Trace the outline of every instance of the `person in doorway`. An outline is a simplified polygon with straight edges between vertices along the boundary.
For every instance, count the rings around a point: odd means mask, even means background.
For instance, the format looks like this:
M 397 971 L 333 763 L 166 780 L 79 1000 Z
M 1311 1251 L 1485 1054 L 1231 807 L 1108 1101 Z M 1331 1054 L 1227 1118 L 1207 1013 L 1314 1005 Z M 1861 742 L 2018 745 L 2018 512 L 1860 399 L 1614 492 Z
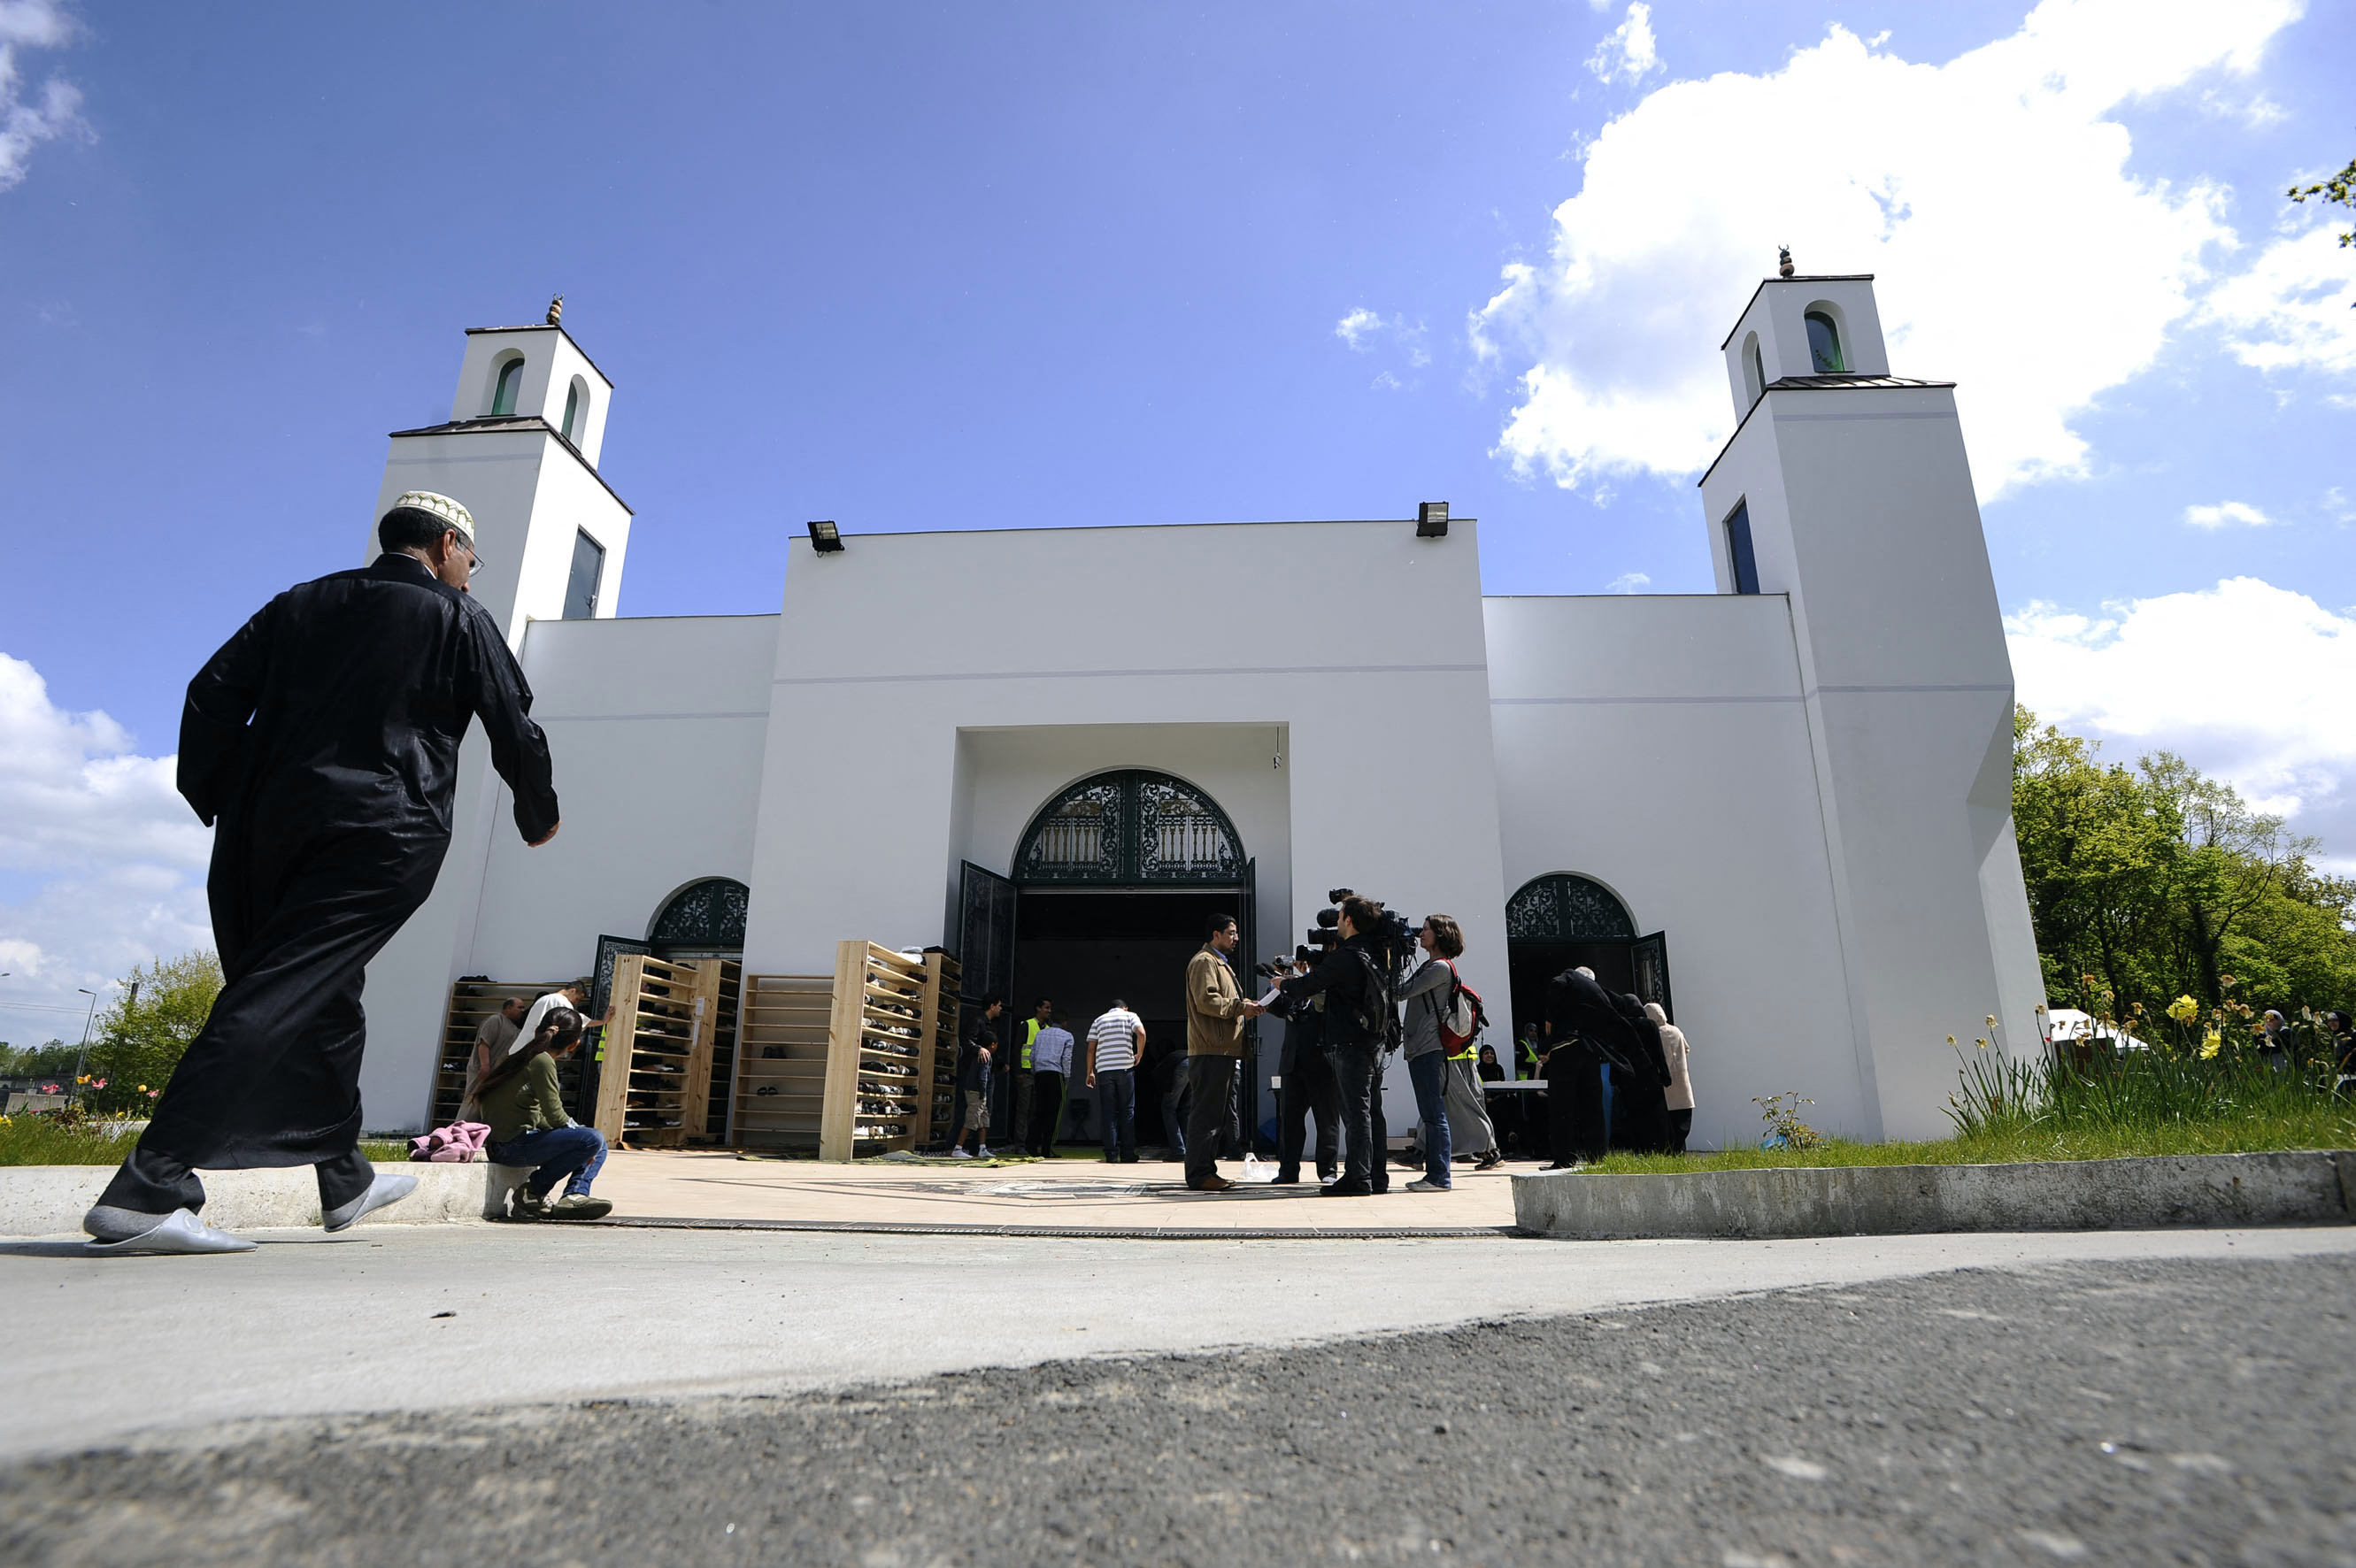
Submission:
M 958 1087 L 966 1111 L 961 1140 L 951 1148 L 952 1158 L 988 1158 L 991 1152 L 984 1141 L 990 1124 L 990 1095 L 992 1061 L 996 1041 L 995 1022 L 1003 1008 L 1002 999 L 991 995 L 972 1017 L 960 1044 L 958 1064 Z
M 575 1124 L 563 1108 L 555 1062 L 578 1046 L 584 1031 L 582 1014 L 568 1008 L 552 1009 L 522 1047 L 494 1067 L 484 1082 L 483 1099 L 490 1130 L 486 1147 L 489 1158 L 498 1165 L 532 1167 L 532 1173 L 513 1199 L 512 1217 L 520 1220 L 589 1221 L 610 1214 L 612 1203 L 591 1194 L 591 1186 L 607 1157 L 606 1144 L 595 1128 Z M 548 1199 L 560 1180 L 565 1184 L 564 1195 L 552 1204 Z
M 1162 1158 L 1183 1163 L 1187 1157 L 1187 1117 L 1192 1100 L 1184 1039 L 1174 1040 L 1157 1040 L 1143 1051 L 1136 1071 L 1141 1102 L 1141 1120 L 1146 1108 L 1157 1109 L 1166 1135 Z
M 1264 1010 L 1258 1002 L 1243 995 L 1231 962 L 1240 936 L 1235 917 L 1216 912 L 1210 917 L 1205 943 L 1188 962 L 1185 977 L 1186 1069 L 1192 1093 L 1191 1118 L 1185 1133 L 1185 1180 L 1191 1189 L 1219 1192 L 1234 1185 L 1216 1171 L 1216 1160 L 1234 1094 L 1247 1023 Z
M 480 1087 L 487 1075 L 508 1053 L 519 1034 L 527 1006 L 522 997 L 506 997 L 498 1009 L 484 1019 L 477 1029 L 462 1101 L 456 1115 L 457 1121 L 480 1123 Z
M 1381 1095 L 1381 1079 L 1389 1024 L 1396 1019 L 1386 1000 L 1384 979 L 1363 933 L 1381 919 L 1382 910 L 1374 901 L 1354 894 L 1343 901 L 1336 921 L 1340 940 L 1311 972 L 1285 979 L 1279 987 L 1283 995 L 1303 1000 L 1323 996 L 1325 1044 L 1339 1086 L 1344 1137 L 1343 1179 L 1321 1188 L 1321 1195 L 1335 1197 L 1378 1195 L 1387 1190 L 1389 1179 L 1382 1155 L 1387 1141 Z
M 1452 998 L 1456 972 L 1451 961 L 1463 951 L 1460 928 L 1453 918 L 1434 914 L 1419 928 L 1416 940 L 1426 957 L 1399 990 L 1405 1005 L 1401 1044 L 1417 1102 L 1424 1175 L 1406 1187 L 1409 1192 L 1439 1192 L 1451 1189 L 1452 1132 L 1446 1109 L 1447 1050 L 1441 1037 L 1441 1024 Z
M 111 1252 L 224 1252 L 252 1246 L 199 1221 L 205 1193 L 196 1169 L 314 1167 L 327 1229 L 337 1232 L 414 1189 L 415 1177 L 377 1174 L 359 1148 L 365 967 L 430 895 L 450 840 L 461 738 L 479 717 L 496 770 L 512 791 L 516 830 L 533 847 L 554 837 L 560 818 L 546 739 L 530 718 L 530 691 L 500 629 L 466 592 L 476 562 L 473 517 L 451 497 L 417 491 L 401 496 L 378 523 L 382 552 L 372 564 L 298 585 L 273 599 L 219 649 L 189 684 L 179 736 L 177 785 L 201 821 L 216 827 L 207 892 L 226 986 L 174 1072 L 135 1147 L 83 1221 L 94 1244 Z
M 1665 1152 L 1669 1142 L 1665 1093 L 1672 1082 L 1657 1021 L 1646 1012 L 1644 1002 L 1633 994 L 1613 994 L 1612 1005 L 1637 1035 L 1641 1053 L 1635 1061 L 1612 1067 L 1614 1143 L 1639 1153 Z
M 1117 997 L 1106 1012 L 1096 1018 L 1088 1031 L 1087 1085 L 1097 1093 L 1106 1163 L 1133 1163 L 1137 1160 L 1135 1136 L 1135 1069 L 1146 1033 L 1142 1020 Z
M 1279 992 L 1269 1009 L 1285 1020 L 1285 1030 L 1280 1054 L 1279 1119 L 1280 1165 L 1275 1185 L 1298 1184 L 1309 1116 L 1314 1115 L 1317 1130 L 1315 1166 L 1321 1185 L 1333 1182 L 1338 1176 L 1340 1150 L 1339 1089 L 1323 1043 L 1323 998 L 1290 998 Z M 1306 971 L 1306 946 L 1290 960 L 1279 956 L 1269 962 L 1278 981 Z
M 1053 1024 L 1054 1009 L 1052 1000 L 1043 997 L 1036 1001 L 1033 1017 L 1025 1020 L 1022 1036 L 1016 1046 L 1012 1077 L 1012 1105 L 1010 1124 L 1012 1145 L 1019 1149 L 1028 1149 L 1032 1144 L 1031 1126 L 1034 1093 L 1035 1046 L 1039 1036 Z
M 1644 1003 L 1645 1014 L 1658 1028 L 1664 1057 L 1671 1080 L 1665 1097 L 1666 1111 L 1665 1151 L 1684 1154 L 1691 1129 L 1695 1102 L 1689 1076 L 1689 1045 L 1681 1029 L 1668 1021 L 1665 1012 L 1658 1003 Z
M 1040 1158 L 1052 1158 L 1065 1111 L 1066 1082 L 1071 1072 L 1075 1051 L 1075 1039 L 1064 1026 L 1066 1019 L 1061 1011 L 1052 1012 L 1046 1028 L 1039 1032 L 1033 1044 L 1033 1103 L 1026 1149 Z
M 1566 1168 L 1601 1157 L 1610 1146 L 1603 1113 L 1601 1070 L 1608 1064 L 1627 1065 L 1643 1054 L 1633 1029 L 1621 1016 L 1590 968 L 1582 965 L 1558 973 L 1548 984 L 1547 1033 L 1550 1047 L 1544 1064 L 1549 1117 L 1550 1168 Z

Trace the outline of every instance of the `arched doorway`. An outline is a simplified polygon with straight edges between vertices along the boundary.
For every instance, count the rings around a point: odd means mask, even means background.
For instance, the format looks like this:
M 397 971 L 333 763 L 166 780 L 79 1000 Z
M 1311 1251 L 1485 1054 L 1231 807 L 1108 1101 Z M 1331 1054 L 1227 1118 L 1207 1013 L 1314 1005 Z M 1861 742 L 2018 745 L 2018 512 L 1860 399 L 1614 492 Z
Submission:
M 996 993 L 1009 999 L 1009 1043 L 1018 1043 L 1037 999 L 1045 996 L 1064 1010 L 1076 1035 L 1117 996 L 1145 1020 L 1152 1079 L 1140 1076 L 1140 1142 L 1151 1142 L 1167 1063 L 1183 1054 L 1183 976 L 1214 912 L 1234 915 L 1242 928 L 1245 955 L 1252 954 L 1255 868 L 1231 819 L 1208 793 L 1180 777 L 1151 770 L 1123 769 L 1093 774 L 1066 786 L 1039 808 L 1019 838 L 1007 877 L 967 862 L 960 894 L 958 948 L 968 1000 Z M 1243 1125 L 1253 1125 L 1257 1111 L 1247 1074 Z
M 711 877 L 690 882 L 666 900 L 650 923 L 647 939 L 659 957 L 677 958 L 709 956 L 741 957 L 749 904 L 749 887 L 731 878 Z
M 1543 1025 L 1546 983 L 1563 969 L 1582 965 L 1592 969 L 1605 988 L 1659 1002 L 1672 1016 L 1664 933 L 1640 937 L 1629 909 L 1616 893 L 1596 880 L 1574 873 L 1558 872 L 1531 879 L 1509 899 L 1505 916 L 1515 1039 L 1523 1040 L 1530 1025 Z

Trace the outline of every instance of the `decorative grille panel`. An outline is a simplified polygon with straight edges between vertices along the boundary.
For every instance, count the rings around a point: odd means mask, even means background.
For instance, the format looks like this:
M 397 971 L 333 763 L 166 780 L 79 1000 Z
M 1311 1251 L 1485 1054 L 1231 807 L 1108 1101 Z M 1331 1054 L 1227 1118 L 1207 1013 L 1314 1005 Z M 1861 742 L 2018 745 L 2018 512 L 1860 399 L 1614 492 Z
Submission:
M 750 894 L 746 885 L 732 879 L 711 878 L 694 883 L 675 894 L 657 915 L 647 940 L 665 946 L 743 947 Z
M 1509 940 L 1543 941 L 1576 941 L 1596 939 L 1633 939 L 1636 934 L 1629 912 L 1617 897 L 1600 884 L 1578 875 L 1554 874 L 1534 880 L 1515 894 L 1507 908 L 1507 933 Z
M 1023 882 L 1126 884 L 1235 883 L 1242 878 L 1246 860 L 1233 826 L 1217 805 L 1196 788 L 1162 773 L 1131 770 L 1092 776 L 1065 791 L 1034 818 L 1014 859 L 1015 879 Z

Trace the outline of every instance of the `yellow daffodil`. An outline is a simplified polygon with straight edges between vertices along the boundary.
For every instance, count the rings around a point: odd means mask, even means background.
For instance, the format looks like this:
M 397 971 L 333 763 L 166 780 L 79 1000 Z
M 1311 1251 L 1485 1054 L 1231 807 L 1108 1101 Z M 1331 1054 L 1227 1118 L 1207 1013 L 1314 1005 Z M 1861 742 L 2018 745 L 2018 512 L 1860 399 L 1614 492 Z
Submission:
M 2189 1023 L 2200 1013 L 2200 1004 L 2187 993 L 2172 1001 L 2167 1009 L 2167 1016 L 2180 1023 Z
M 2206 1031 L 2200 1054 L 2203 1060 L 2211 1059 L 2218 1055 L 2222 1048 L 2222 1041 L 2221 1033 L 2215 1028 Z

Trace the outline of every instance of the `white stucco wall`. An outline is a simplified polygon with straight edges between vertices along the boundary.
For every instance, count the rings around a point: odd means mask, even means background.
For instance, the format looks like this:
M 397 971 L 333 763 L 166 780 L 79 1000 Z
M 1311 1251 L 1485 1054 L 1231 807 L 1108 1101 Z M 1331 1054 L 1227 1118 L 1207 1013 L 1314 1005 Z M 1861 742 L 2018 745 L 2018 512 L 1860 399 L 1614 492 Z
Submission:
M 1724 583 L 1720 520 L 1740 501 L 1748 506 L 1762 591 L 1788 592 L 1847 969 L 1853 1028 L 1866 1042 L 1881 1136 L 1935 1136 L 1950 1129 L 1941 1110 L 1956 1070 L 1950 1033 L 1968 1046 L 1993 1013 L 2015 1045 L 2034 1041 L 2040 987 L 2010 830 L 2008 764 L 2013 685 L 1996 593 L 1951 389 L 1924 387 L 1769 392 L 1703 480 L 1703 501 Z
M 1850 1024 L 1789 609 L 1782 596 L 1493 598 L 1485 602 L 1504 857 L 1503 900 L 1532 878 L 1558 871 L 1588 875 L 1621 895 L 1642 933 L 1665 932 L 1676 1017 L 1694 1047 L 1696 1147 L 1754 1141 L 1759 1119 L 1750 1097 L 1795 1089 L 1816 1101 L 1811 1116 L 1822 1130 L 1861 1135 L 1876 1122 Z
M 1448 539 L 1418 540 L 1411 522 L 1228 525 L 851 537 L 843 553 L 821 558 L 797 545 L 786 581 L 745 959 L 748 971 L 821 972 L 846 935 L 910 945 L 940 940 L 947 897 L 961 858 L 1004 846 L 1053 790 L 1104 756 L 1196 778 L 1231 812 L 1259 865 L 1261 945 L 1312 916 L 1326 887 L 1347 883 L 1411 912 L 1457 912 L 1472 946 L 1467 980 L 1505 994 L 1501 879 L 1475 524 L 1460 518 Z M 991 732 L 1057 731 L 1055 769 L 1010 763 Z M 1266 738 L 1284 731 L 1287 832 L 1273 832 L 1273 790 L 1246 787 L 1244 774 L 1269 768 Z M 1232 727 L 1235 758 L 1220 762 L 1225 737 L 1188 765 L 1180 726 Z M 1000 612 L 1033 605 L 1055 635 L 1018 635 Z M 1334 627 L 1364 628 L 1346 644 Z

